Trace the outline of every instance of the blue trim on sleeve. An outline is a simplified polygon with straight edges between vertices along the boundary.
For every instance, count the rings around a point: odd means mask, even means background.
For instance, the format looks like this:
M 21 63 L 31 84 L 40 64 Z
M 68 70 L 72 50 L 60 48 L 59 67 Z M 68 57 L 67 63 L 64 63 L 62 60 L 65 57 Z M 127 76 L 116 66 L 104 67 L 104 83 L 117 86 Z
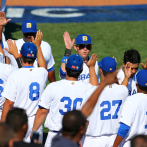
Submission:
M 127 125 L 123 123 L 120 123 L 120 128 L 119 126 L 118 133 L 117 134 L 122 137 L 124 138 L 127 134 L 129 131 L 130 127 Z
M 34 66 L 24 66 L 21 68 L 34 68 Z
M 52 67 L 51 68 L 47 70 L 49 72 L 55 70 L 54 66 Z
M 45 110 L 45 108 L 39 105 L 37 106 L 42 109 L 44 108 Z
M 60 73 L 62 76 L 66 76 L 66 72 L 63 72 L 63 71 L 60 66 Z
M 69 57 L 65 56 L 64 55 L 61 62 L 63 63 L 67 63 L 66 62 Z
M 4 48 L 3 42 L 2 41 L 0 44 L 2 47 L 3 50 Z

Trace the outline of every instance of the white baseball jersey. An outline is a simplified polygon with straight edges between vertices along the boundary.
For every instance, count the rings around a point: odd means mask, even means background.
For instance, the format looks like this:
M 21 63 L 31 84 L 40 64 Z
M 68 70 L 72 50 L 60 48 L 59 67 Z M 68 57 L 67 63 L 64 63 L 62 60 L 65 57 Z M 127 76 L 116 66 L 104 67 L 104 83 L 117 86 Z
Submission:
M 119 121 L 129 126 L 130 128 L 129 132 L 128 133 L 124 139 L 123 141 L 127 141 L 137 135 L 141 135 L 142 134 L 147 135 L 147 94 L 140 93 L 136 93 L 138 94 L 133 95 L 126 99 L 126 100 L 122 109 L 121 116 Z
M 46 61 L 47 69 L 49 69 L 53 67 L 55 63 L 54 60 L 52 53 L 51 47 L 47 42 L 43 41 L 41 43 L 41 48 L 45 61 Z M 8 56 L 10 60 L 10 64 L 16 67 L 18 67 L 17 63 L 14 57 L 12 57 L 14 56 L 10 54 L 5 50 L 4 49 L 5 53 L 5 55 L 7 58 Z M 19 54 L 21 49 L 21 48 L 24 43 L 25 43 L 23 39 L 17 39 L 19 40 L 15 40 L 17 46 L 18 52 Z M 34 66 L 37 67 L 38 67 L 37 58 L 34 63 Z M 8 48 L 7 42 L 4 42 L 4 48 Z
M 49 128 L 50 130 L 54 130 L 58 131 L 61 129 L 62 125 L 61 123 L 63 116 L 65 113 L 74 109 L 81 109 L 81 105 L 83 101 L 84 98 L 86 98 L 86 93 L 88 89 L 96 87 L 97 86 L 93 86 L 90 84 L 89 83 L 85 84 L 83 82 L 79 81 L 61 80 L 60 81 L 54 82 L 48 85 L 44 91 L 42 95 L 40 100 L 39 105 L 47 109 L 50 109 L 45 122 L 45 127 Z M 91 94 L 93 92 L 92 90 Z
M 17 69 L 17 68 L 14 67 L 10 65 L 6 64 L 4 64 L 0 63 L 0 70 L 1 68 L 0 73 L 0 114 L 2 112 L 4 101 L 5 103 L 5 98 L 3 98 L 1 94 L 2 94 L 3 90 L 4 89 L 7 82 L 9 76 L 13 71 Z M 1 55 L 0 57 L 2 57 Z M 0 116 L 1 118 L 1 114 Z
M 127 89 L 128 87 L 128 94 L 129 96 L 137 93 L 136 81 L 132 78 L 129 78 L 128 84 Z M 119 69 L 117 76 L 119 84 L 121 84 L 123 81 L 125 77 L 125 75 L 122 69 L 123 68 Z
M 87 65 L 86 64 L 85 62 L 83 65 L 83 70 L 78 79 L 80 81 L 84 82 L 85 83 L 89 83 L 90 82 L 90 78 L 89 69 Z M 98 62 L 96 61 L 95 67 L 95 71 L 98 79 L 100 83 L 100 81 L 98 73 L 99 68 L 98 67 Z M 65 79 L 66 77 L 67 76 L 63 76 L 60 72 L 59 75 L 60 73 L 59 77 L 62 79 Z
M 14 102 L 14 107 L 22 108 L 26 110 L 28 117 L 30 117 L 36 114 L 38 106 L 39 99 L 45 87 L 45 86 L 47 79 L 47 74 L 48 74 L 46 69 L 42 67 L 36 68 L 35 68 L 32 66 L 26 66 L 22 68 L 17 70 L 10 75 L 7 82 L 4 90 L 2 94 L 2 96 L 9 100 Z
M 88 128 L 86 134 L 90 136 L 104 136 L 116 134 L 119 126 L 118 120 L 119 122 L 120 112 L 122 110 L 120 110 L 124 102 L 128 95 L 128 93 L 127 88 L 123 85 L 114 84 L 106 86 L 100 95 L 95 107 L 93 111 L 89 117 L 89 123 Z

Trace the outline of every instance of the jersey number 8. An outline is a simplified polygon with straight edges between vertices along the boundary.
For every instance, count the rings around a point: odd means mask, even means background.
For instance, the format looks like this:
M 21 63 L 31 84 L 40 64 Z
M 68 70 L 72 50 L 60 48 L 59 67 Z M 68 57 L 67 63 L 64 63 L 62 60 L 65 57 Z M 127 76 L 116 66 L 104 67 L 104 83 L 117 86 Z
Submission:
M 31 85 L 29 86 L 30 94 L 29 92 L 29 97 L 31 100 L 32 101 L 38 100 L 39 99 L 39 95 L 40 85 L 36 82 L 35 82 L 31 83 Z

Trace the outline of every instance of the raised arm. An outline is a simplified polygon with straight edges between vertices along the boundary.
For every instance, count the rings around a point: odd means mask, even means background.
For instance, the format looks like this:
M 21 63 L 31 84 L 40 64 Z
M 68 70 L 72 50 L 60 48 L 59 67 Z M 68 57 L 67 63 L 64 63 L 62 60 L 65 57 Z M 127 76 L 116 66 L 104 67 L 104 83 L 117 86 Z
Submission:
M 124 68 L 125 77 L 122 83 L 120 84 L 126 86 L 127 87 L 128 86 L 128 82 L 131 75 L 131 67 L 128 67 L 130 63 L 131 62 L 127 62 Z
M 46 63 L 44 57 L 42 53 L 41 46 L 40 47 L 43 35 L 41 31 L 40 30 L 38 31 L 37 32 L 35 39 L 32 37 L 32 43 L 34 43 L 37 47 L 37 59 L 39 67 L 45 67 L 43 68 L 47 69 Z
M 91 114 L 95 106 L 95 104 L 96 104 L 99 97 L 102 91 L 105 87 L 105 86 L 110 85 L 113 83 L 116 83 L 118 81 L 117 76 L 116 78 L 117 72 L 115 71 L 111 73 L 106 75 L 106 77 L 104 81 L 102 81 L 98 87 L 90 97 L 86 103 L 84 105 L 81 110 L 82 113 L 87 117 Z
M 97 55 L 95 54 L 93 54 L 88 62 L 86 63 L 89 68 L 90 80 L 90 84 L 95 85 L 93 86 L 98 86 L 98 81 L 95 70 L 95 64 L 97 59 Z
M 65 66 L 66 61 L 71 54 L 71 50 L 74 45 L 74 43 L 75 39 L 71 40 L 70 36 L 68 32 L 64 32 L 63 38 L 64 38 L 65 47 L 66 47 L 65 53 L 62 59 L 61 65 L 61 69 L 64 73 L 65 71 L 66 73 Z

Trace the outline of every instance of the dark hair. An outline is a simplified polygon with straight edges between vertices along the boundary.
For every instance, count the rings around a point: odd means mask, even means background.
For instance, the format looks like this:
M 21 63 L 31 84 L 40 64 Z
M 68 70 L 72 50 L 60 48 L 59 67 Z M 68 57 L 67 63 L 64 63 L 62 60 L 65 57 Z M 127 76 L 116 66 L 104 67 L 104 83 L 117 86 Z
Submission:
M 147 87 L 142 86 L 138 84 L 139 89 L 141 89 L 143 91 L 147 92 Z
M 22 59 L 24 63 L 26 63 L 33 64 L 36 58 L 29 58 L 22 55 Z
M 111 73 L 103 70 L 102 70 L 104 77 L 108 74 Z
M 9 142 L 12 137 L 13 139 L 13 130 L 10 126 L 5 123 L 0 122 L 0 147 L 9 147 Z
M 131 147 L 136 147 L 137 144 L 137 147 L 142 147 L 146 147 L 147 143 L 147 136 L 145 135 L 138 135 L 134 137 L 131 139 Z M 137 142 L 135 141 L 139 138 L 140 138 L 144 140 L 145 141 L 139 144 L 141 145 L 138 146 Z M 145 143 L 145 144 L 144 145 L 144 143 Z
M 65 114 L 62 121 L 62 131 L 65 132 L 69 133 L 70 135 L 70 136 L 74 137 L 79 131 L 79 129 L 81 126 L 86 127 L 86 118 L 82 113 L 81 111 L 77 110 L 72 110 L 74 111 L 70 111 Z
M 25 110 L 20 108 L 15 108 L 11 110 L 10 110 L 7 115 L 6 119 L 6 123 L 12 127 L 14 131 L 15 132 L 19 132 L 22 128 L 25 123 L 27 125 L 28 124 L 28 120 L 27 115 Z
M 70 69 L 67 67 L 66 68 L 66 72 L 69 77 L 71 77 L 78 78 L 82 71 L 77 71 Z
M 134 63 L 132 64 L 140 63 L 141 59 L 140 55 L 138 51 L 134 49 L 130 49 L 130 50 L 125 51 L 124 55 L 124 59 L 123 60 L 125 65 L 127 62 Z

